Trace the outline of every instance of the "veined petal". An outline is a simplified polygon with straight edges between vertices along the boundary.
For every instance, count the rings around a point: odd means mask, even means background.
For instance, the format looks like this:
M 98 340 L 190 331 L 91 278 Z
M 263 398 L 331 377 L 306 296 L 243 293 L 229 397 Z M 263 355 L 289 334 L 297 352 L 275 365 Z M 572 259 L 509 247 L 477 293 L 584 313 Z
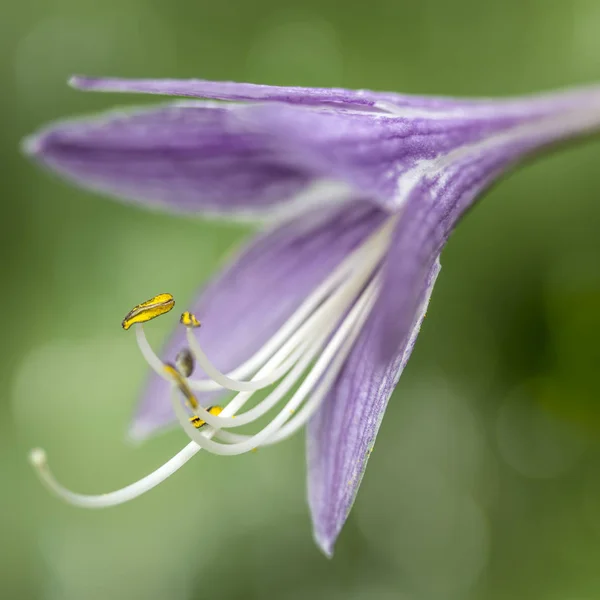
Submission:
M 368 90 L 352 90 L 337 88 L 312 88 L 293 86 L 275 86 L 247 83 L 212 81 L 193 79 L 184 80 L 170 79 L 143 79 L 99 78 L 76 76 L 70 80 L 70 84 L 77 89 L 92 91 L 139 93 L 236 101 L 280 102 L 294 104 L 315 105 L 339 104 L 354 107 L 376 108 L 377 104 L 382 102 L 400 106 L 437 109 L 441 110 L 458 105 L 463 107 L 468 101 L 461 102 L 451 98 L 425 97 L 397 94 L 389 92 L 375 92 Z
M 212 81 L 197 79 L 149 79 L 101 78 L 74 76 L 69 82 L 74 88 L 89 91 L 150 94 L 245 102 L 274 102 L 312 106 L 344 106 L 349 109 L 365 109 L 384 112 L 390 109 L 405 109 L 399 113 L 406 117 L 431 115 L 455 117 L 469 117 L 475 110 L 476 116 L 492 116 L 499 113 L 520 116 L 533 115 L 542 112 L 556 110 L 557 104 L 570 105 L 580 102 L 585 102 L 591 92 L 598 94 L 598 86 L 578 89 L 568 89 L 550 94 L 534 94 L 520 98 L 493 99 L 489 98 L 457 98 L 438 96 L 424 96 L 365 90 L 354 90 L 339 88 L 314 88 L 295 86 L 281 86 L 223 81 Z
M 403 115 L 402 111 L 385 114 L 325 108 L 306 110 L 291 106 L 271 107 L 264 105 L 255 109 L 263 114 L 254 118 L 263 127 L 286 140 L 289 147 L 284 159 L 291 159 L 297 167 L 311 171 L 316 175 L 342 180 L 392 213 L 403 209 L 412 191 L 420 182 L 436 179 L 442 188 L 452 173 L 468 178 L 474 170 L 487 170 L 486 164 L 495 164 L 500 172 L 525 156 L 555 143 L 600 130 L 600 86 L 577 90 L 481 105 L 462 112 L 440 114 L 432 113 Z
M 477 141 L 464 144 L 434 159 L 416 164 L 402 182 L 403 209 L 393 235 L 386 262 L 384 282 L 372 315 L 335 386 L 310 424 L 307 448 L 309 476 L 309 502 L 312 510 L 316 540 L 327 555 L 331 555 L 334 544 L 353 502 L 388 399 L 412 349 L 439 266 L 438 257 L 449 235 L 462 215 L 494 180 L 526 155 L 567 139 L 598 129 L 600 125 L 600 98 L 583 110 L 565 109 L 502 129 Z
M 386 218 L 385 214 L 367 203 L 354 201 L 341 208 L 331 208 L 313 212 L 261 235 L 251 242 L 212 283 L 206 287 L 191 307 L 202 323 L 202 327 L 195 331 L 204 349 L 216 366 L 223 371 L 231 370 L 254 354 L 280 327 L 310 293 L 352 250 L 360 245 Z M 173 422 L 174 418 L 169 400 L 170 384 L 156 375 L 152 374 L 137 410 L 132 429 L 133 438 L 143 438 Z M 164 358 L 171 362 L 179 350 L 186 346 L 184 331 L 179 329 L 167 345 Z M 204 406 L 214 400 L 214 394 L 200 394 L 198 398 Z M 201 378 L 201 372 L 194 375 Z
M 242 107 L 194 101 L 157 107 L 110 112 L 95 118 L 80 119 L 59 123 L 26 140 L 25 149 L 42 163 L 80 185 L 146 206 L 184 213 L 224 216 L 241 219 L 275 219 L 280 216 L 290 216 L 314 206 L 315 202 L 339 201 L 348 196 L 345 186 L 316 182 L 314 176 L 278 159 L 278 150 L 256 126 L 251 132 L 240 115 Z
M 137 82 L 151 90 L 163 89 L 177 93 L 182 86 L 196 89 L 197 94 L 221 98 L 275 100 L 280 102 L 238 105 L 190 102 L 149 110 L 111 114 L 99 119 L 75 121 L 51 128 L 32 140 L 27 147 L 44 163 L 81 184 L 127 199 L 181 211 L 273 218 L 294 215 L 313 206 L 316 200 L 339 201 L 348 195 L 348 189 L 393 213 L 402 210 L 413 188 L 420 180 L 433 178 L 467 155 L 473 160 L 485 159 L 491 153 L 506 152 L 508 163 L 550 142 L 590 132 L 600 125 L 600 87 L 502 101 L 427 99 L 408 101 L 371 100 L 374 111 L 342 99 L 363 98 L 365 92 L 332 91 L 331 101 L 323 102 L 326 90 L 315 90 L 201 82 Z M 101 80 L 87 83 L 95 89 L 134 89 L 136 82 Z M 313 186 L 325 182 L 333 186 L 312 195 Z M 309 105 L 295 103 L 308 97 L 316 101 Z
M 406 199 L 401 183 L 405 176 L 411 177 L 424 163 L 436 161 L 456 149 L 481 142 L 515 125 L 518 121 L 516 117 L 499 115 L 486 119 L 411 117 L 400 117 L 389 114 L 342 110 L 321 107 L 308 109 L 303 107 L 280 105 L 258 105 L 251 110 L 252 122 L 263 131 L 268 131 L 273 144 L 283 148 L 279 156 L 282 163 L 311 174 L 316 178 L 343 181 L 358 193 L 391 212 L 400 211 Z
M 382 333 L 382 351 L 384 359 L 393 353 L 397 339 L 402 338 L 410 326 L 412 313 L 419 300 L 414 292 L 421 288 L 433 263 L 442 250 L 449 236 L 464 213 L 480 198 L 487 187 L 526 156 L 578 136 L 600 129 L 600 100 L 595 107 L 591 106 L 585 111 L 567 112 L 525 123 L 515 128 L 473 144 L 463 146 L 449 153 L 425 171 L 416 170 L 406 179 L 403 193 L 406 198 L 402 215 L 394 232 L 388 256 L 386 279 L 376 307 L 384 316 L 381 321 Z
M 393 354 L 383 361 L 379 349 L 381 342 L 381 320 L 384 315 L 375 309 L 371 315 L 337 380 L 325 399 L 321 408 L 309 423 L 307 436 L 308 496 L 313 522 L 315 540 L 327 556 L 333 555 L 333 547 L 352 506 L 389 399 L 412 352 L 439 269 L 437 260 L 429 272 L 425 285 L 418 292 L 420 305 L 413 315 L 409 332 L 396 342 Z

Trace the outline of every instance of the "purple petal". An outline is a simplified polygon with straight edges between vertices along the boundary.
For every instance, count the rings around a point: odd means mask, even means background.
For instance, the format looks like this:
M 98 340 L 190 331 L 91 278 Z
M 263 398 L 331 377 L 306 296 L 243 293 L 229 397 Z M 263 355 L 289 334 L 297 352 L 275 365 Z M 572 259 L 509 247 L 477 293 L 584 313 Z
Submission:
M 344 181 L 362 194 L 375 200 L 385 209 L 396 212 L 404 207 L 412 190 L 420 181 L 444 178 L 466 165 L 469 170 L 487 169 L 483 162 L 501 170 L 530 154 L 556 142 L 587 134 L 600 129 L 600 87 L 542 96 L 527 100 L 499 101 L 490 105 L 475 107 L 468 111 L 439 114 L 426 111 L 391 114 L 325 109 L 302 110 L 293 106 L 257 107 L 255 121 L 289 144 L 283 159 L 315 175 Z
M 418 301 L 417 291 L 421 289 L 432 265 L 442 250 L 449 236 L 464 213 L 481 197 L 484 190 L 500 176 L 529 154 L 593 130 L 600 125 L 600 98 L 594 111 L 571 111 L 524 124 L 478 143 L 455 150 L 406 185 L 404 192 L 406 198 L 401 218 L 394 232 L 387 263 L 387 283 L 383 287 L 376 309 L 386 316 L 382 320 L 382 355 L 384 359 L 393 353 L 397 339 L 401 339 L 409 329 L 411 316 Z
M 447 98 L 401 95 L 389 92 L 375 92 L 367 90 L 353 90 L 334 88 L 318 88 L 274 86 L 245 83 L 198 80 L 152 79 L 94 78 L 89 77 L 75 76 L 68 82 L 74 87 L 82 90 L 112 92 L 128 92 L 236 101 L 280 102 L 294 104 L 313 105 L 344 104 L 353 107 L 361 107 L 373 108 L 378 103 L 390 103 L 397 106 L 418 107 L 425 107 L 433 109 L 444 109 L 458 105 L 464 106 L 470 102 Z M 475 100 L 471 103 L 490 102 L 487 100 Z
M 309 106 L 282 104 L 219 105 L 202 103 L 188 103 L 129 113 L 116 113 L 97 120 L 77 121 L 56 126 L 33 139 L 28 146 L 41 161 L 83 185 L 129 199 L 184 212 L 231 214 L 238 216 L 291 214 L 306 209 L 314 200 L 341 199 L 351 186 L 356 194 L 370 200 L 390 211 L 401 211 L 417 182 L 433 178 L 468 155 L 475 159 L 506 149 L 508 163 L 550 142 L 592 131 L 600 122 L 600 89 L 592 88 L 526 99 L 475 102 L 422 99 L 414 107 L 394 105 L 390 112 L 357 109 L 349 104 Z M 289 203 L 319 181 L 338 181 L 340 186 L 321 191 L 321 196 L 301 196 L 297 202 Z M 284 87 L 277 92 L 265 86 L 250 86 L 259 99 L 285 99 Z M 218 84 L 204 82 L 197 91 L 226 88 L 247 90 L 247 84 Z M 171 86 L 171 82 L 150 82 L 152 89 Z M 112 85 L 109 80 L 88 85 Z M 320 98 L 325 90 L 311 90 Z M 310 97 L 311 89 L 301 91 Z
M 248 218 L 264 217 L 265 213 L 271 218 L 285 208 L 285 202 L 307 191 L 315 177 L 279 160 L 276 151 L 267 142 L 264 134 L 248 132 L 239 115 L 241 111 L 232 105 L 226 107 L 194 102 L 133 111 L 115 111 L 97 118 L 76 120 L 55 125 L 26 141 L 26 150 L 47 166 L 81 185 L 138 203 L 185 213 L 219 214 Z M 321 202 L 337 190 L 328 189 L 321 196 Z M 310 199 L 307 195 L 301 202 L 308 207 Z
M 309 423 L 307 441 L 308 481 L 308 496 L 313 522 L 315 540 L 327 556 L 332 556 L 334 544 L 350 511 L 363 476 L 387 404 L 413 349 L 439 269 L 437 260 L 429 273 L 425 286 L 419 291 L 420 305 L 413 315 L 410 331 L 401 339 L 397 339 L 393 354 L 385 361 L 380 360 L 381 324 L 383 313 L 374 310 L 360 335 L 344 368 L 320 409 Z
M 515 117 L 499 115 L 492 119 L 482 119 L 414 117 L 406 118 L 388 114 L 325 109 L 312 109 L 281 105 L 261 105 L 252 110 L 253 122 L 271 135 L 272 143 L 282 148 L 279 158 L 282 163 L 312 174 L 315 179 L 339 180 L 347 184 L 358 193 L 376 202 L 387 210 L 398 211 L 405 201 L 401 186 L 404 176 L 420 170 L 423 164 L 429 162 L 435 163 L 446 154 L 471 144 L 481 143 L 515 125 L 518 121 Z
M 280 327 L 307 296 L 334 268 L 350 251 L 356 247 L 385 219 L 385 215 L 367 203 L 356 201 L 342 207 L 313 212 L 260 236 L 247 246 L 231 264 L 201 294 L 191 307 L 202 323 L 202 328 L 197 330 L 199 338 L 208 355 L 221 370 L 231 370 L 250 357 Z M 169 386 L 164 380 L 153 374 L 150 379 L 137 411 L 132 430 L 132 437 L 143 438 L 175 421 L 168 398 Z M 180 327 L 168 344 L 163 357 L 171 362 L 178 351 L 186 345 L 184 331 Z M 198 398 L 206 405 L 215 398 L 212 393 Z M 194 376 L 202 377 L 200 371 Z
M 423 299 L 428 297 L 439 268 L 437 259 L 449 235 L 462 215 L 494 180 L 525 156 L 555 143 L 592 130 L 600 125 L 600 98 L 583 110 L 562 109 L 554 114 L 524 122 L 484 137 L 479 141 L 459 146 L 440 158 L 414 168 L 413 177 L 405 179 L 402 193 L 404 205 L 388 251 L 384 284 L 370 320 L 341 375 L 322 408 L 310 424 L 308 444 L 309 498 L 317 541 L 327 555 L 331 555 L 334 543 L 350 510 L 389 396 L 412 349 L 424 310 Z
M 344 105 L 348 108 L 361 108 L 385 110 L 389 107 L 423 110 L 441 116 L 467 117 L 474 110 L 491 117 L 493 113 L 520 115 L 535 114 L 556 109 L 557 104 L 570 105 L 586 101 L 590 93 L 598 95 L 597 87 L 564 90 L 548 94 L 537 94 L 514 99 L 470 98 L 455 98 L 439 96 L 424 96 L 365 90 L 353 90 L 338 88 L 313 88 L 294 86 L 275 86 L 259 84 L 203 80 L 99 78 L 75 76 L 69 82 L 74 88 L 90 91 L 139 93 L 232 101 L 273 102 L 311 106 L 322 105 Z

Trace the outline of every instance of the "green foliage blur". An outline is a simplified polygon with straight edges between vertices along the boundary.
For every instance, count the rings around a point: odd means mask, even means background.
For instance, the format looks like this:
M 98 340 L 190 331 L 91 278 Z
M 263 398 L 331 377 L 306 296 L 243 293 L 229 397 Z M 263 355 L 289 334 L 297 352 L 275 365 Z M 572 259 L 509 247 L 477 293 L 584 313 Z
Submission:
M 26 460 L 29 447 L 44 446 L 59 480 L 79 491 L 93 493 L 118 488 L 153 470 L 187 441 L 177 429 L 137 447 L 126 443 L 125 432 L 146 369 L 132 336 L 122 332 L 119 321 L 134 303 L 169 290 L 183 308 L 231 248 L 250 232 L 238 226 L 150 214 L 70 187 L 29 163 L 18 151 L 21 138 L 49 120 L 121 105 L 148 102 L 148 98 L 80 93 L 65 86 L 69 74 L 225 79 L 278 84 L 357 87 L 450 95 L 508 95 L 600 80 L 599 0 L 370 0 L 311 0 L 291 2 L 284 0 L 6 0 L 0 9 L 2 211 L 1 224 L 0 498 L 0 598 L 54 600 L 199 599 L 589 600 L 600 598 L 600 233 L 600 144 L 598 140 L 543 158 L 501 181 L 463 221 L 442 257 L 443 267 L 416 350 L 391 403 L 354 509 L 330 562 L 314 547 L 306 504 L 303 435 L 273 449 L 234 458 L 200 455 L 167 483 L 127 506 L 96 512 L 66 507 L 42 489 Z M 154 344 L 160 344 L 176 321 L 173 315 L 148 328 Z

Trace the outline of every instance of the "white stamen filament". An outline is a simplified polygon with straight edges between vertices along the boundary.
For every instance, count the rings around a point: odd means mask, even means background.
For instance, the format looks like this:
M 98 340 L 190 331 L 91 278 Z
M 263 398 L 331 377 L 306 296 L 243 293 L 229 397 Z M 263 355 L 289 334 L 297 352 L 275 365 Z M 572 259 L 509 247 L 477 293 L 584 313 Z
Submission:
M 302 420 L 307 420 L 327 391 L 343 364 L 374 303 L 378 283 L 376 278 L 363 293 L 335 333 L 312 369 L 307 375 L 296 392 L 273 420 L 258 433 L 234 444 L 224 444 L 207 439 L 189 421 L 187 413 L 181 404 L 179 390 L 173 386 L 171 398 L 176 415 L 181 425 L 191 439 L 204 448 L 215 454 L 230 455 L 242 454 L 262 445 L 287 422 L 324 374 L 329 375 L 322 382 L 321 393 L 317 393 L 308 409 L 298 415 Z M 299 379 L 310 360 L 304 360 L 299 362 L 273 393 L 279 401 Z M 276 404 L 269 397 L 254 408 L 258 408 L 263 404 Z M 245 424 L 256 420 L 257 416 L 246 420 Z M 341 348 L 340 354 L 336 355 Z
M 361 245 L 342 261 L 329 277 L 319 285 L 275 334 L 248 360 L 226 376 L 215 368 L 201 348 L 193 330 L 187 329 L 187 341 L 199 365 L 203 367 L 211 379 L 197 380 L 189 378 L 188 383 L 191 388 L 198 391 L 215 391 L 223 388 L 235 391 L 254 391 L 271 385 L 289 370 L 288 363 L 278 363 L 276 371 L 270 373 L 262 380 L 240 381 L 240 377 L 247 377 L 261 366 L 276 352 L 285 349 L 280 356 L 287 357 L 291 349 L 296 346 L 310 327 L 315 325 L 317 315 L 314 311 L 334 290 L 350 279 L 356 281 L 357 272 L 363 275 L 372 273 L 380 262 L 388 246 L 395 219 L 391 217 Z M 136 328 L 136 336 L 141 352 L 154 371 L 164 379 L 171 381 L 170 377 L 165 371 L 163 363 L 154 352 L 148 343 L 142 325 L 138 324 Z
M 87 508 L 100 508 L 117 505 L 138 497 L 167 479 L 203 448 L 213 453 L 225 455 L 236 455 L 286 439 L 306 423 L 318 408 L 341 370 L 370 313 L 377 296 L 380 276 L 377 272 L 387 248 L 395 219 L 391 218 L 347 257 L 307 299 L 254 356 L 228 374 L 221 373 L 209 360 L 195 335 L 188 329 L 188 343 L 196 361 L 209 378 L 201 380 L 185 379 L 185 383 L 194 390 L 209 391 L 227 389 L 239 392 L 217 417 L 198 405 L 192 412 L 207 423 L 201 430 L 190 423 L 189 415 L 181 402 L 181 389 L 165 369 L 165 365 L 150 347 L 141 324 L 136 325 L 136 336 L 141 352 L 153 369 L 162 377 L 169 379 L 172 384 L 171 400 L 180 424 L 192 441 L 158 469 L 134 483 L 110 493 L 89 495 L 72 492 L 57 482 L 48 466 L 45 452 L 38 448 L 31 452 L 30 459 L 46 486 L 55 494 L 70 504 Z M 254 435 L 240 435 L 223 430 L 255 422 L 282 401 L 294 386 L 299 383 L 298 389 L 264 428 Z M 276 388 L 257 405 L 243 413 L 237 413 L 258 390 L 280 381 Z M 210 440 L 214 435 L 226 443 Z

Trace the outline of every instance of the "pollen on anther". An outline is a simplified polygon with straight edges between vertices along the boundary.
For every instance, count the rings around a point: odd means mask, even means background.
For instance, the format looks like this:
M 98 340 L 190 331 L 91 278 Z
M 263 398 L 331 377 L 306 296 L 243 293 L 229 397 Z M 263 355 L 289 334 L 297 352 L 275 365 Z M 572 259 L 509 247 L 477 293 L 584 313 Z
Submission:
M 194 314 L 188 311 L 186 311 L 181 314 L 180 323 L 186 327 L 191 328 L 196 328 L 201 326 L 200 322 Z
M 189 419 L 191 424 L 197 429 L 203 427 L 207 422 L 202 419 L 196 415 Z M 207 412 L 213 416 L 219 416 L 223 409 L 219 406 L 214 406 L 208 407 Z
M 136 323 L 144 323 L 164 314 L 168 312 L 173 308 L 175 304 L 173 296 L 167 292 L 156 296 L 134 307 L 125 317 L 122 322 L 122 327 L 126 330 Z

